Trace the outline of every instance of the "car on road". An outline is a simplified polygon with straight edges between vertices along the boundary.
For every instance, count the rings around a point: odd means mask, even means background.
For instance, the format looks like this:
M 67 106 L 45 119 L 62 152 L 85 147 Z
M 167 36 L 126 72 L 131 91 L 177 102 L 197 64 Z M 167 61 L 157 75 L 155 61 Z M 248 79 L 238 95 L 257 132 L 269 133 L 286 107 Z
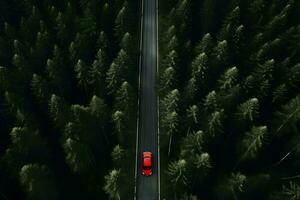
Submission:
M 145 176 L 151 176 L 152 174 L 152 153 L 148 151 L 147 152 L 143 152 L 142 170 L 142 174 Z

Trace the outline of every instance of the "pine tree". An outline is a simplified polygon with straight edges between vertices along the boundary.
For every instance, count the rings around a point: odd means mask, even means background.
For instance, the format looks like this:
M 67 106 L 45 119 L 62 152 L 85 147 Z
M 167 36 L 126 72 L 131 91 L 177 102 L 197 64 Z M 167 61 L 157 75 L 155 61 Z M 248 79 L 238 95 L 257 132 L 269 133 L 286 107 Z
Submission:
M 129 28 L 127 23 L 125 22 L 128 22 L 128 5 L 127 1 L 125 1 L 123 7 L 120 9 L 118 14 L 115 20 L 115 34 L 118 41 L 121 41 L 122 38 L 125 33 L 129 31 Z
M 197 45 L 195 48 L 195 53 L 196 55 L 200 55 L 200 54 L 205 52 L 208 56 L 211 55 L 214 44 L 213 38 L 212 37 L 210 33 L 208 33 L 204 35 L 201 40 Z
M 275 122 L 274 120 L 275 128 L 275 133 L 283 133 L 281 132 L 290 133 L 297 133 L 298 131 L 298 127 L 297 125 L 300 119 L 300 97 L 299 95 L 289 101 L 288 103 L 282 106 L 280 111 L 276 112 L 275 117 Z
M 287 75 L 288 85 L 293 88 L 299 88 L 300 78 L 300 63 L 297 64 L 291 68 Z
M 272 96 L 273 96 L 272 101 L 272 103 L 276 105 L 277 104 L 278 106 L 278 104 L 283 102 L 287 99 L 286 97 L 288 93 L 288 89 L 286 85 L 287 84 L 282 84 L 278 86 L 274 89 Z
M 0 90 L 3 90 L 8 89 L 9 85 L 10 87 L 9 81 L 8 81 L 11 75 L 9 70 L 6 67 L 0 66 Z
M 239 173 L 232 173 L 228 182 L 233 192 L 234 193 L 239 192 L 243 192 L 244 185 L 247 178 L 246 176 L 238 172 Z M 235 193 L 234 196 L 236 195 Z
M 239 7 L 235 7 L 231 12 L 229 15 L 226 19 L 220 32 L 220 40 L 225 40 L 231 43 L 233 38 L 234 32 L 239 25 L 240 23 L 240 9 Z
M 66 154 L 65 159 L 67 163 L 73 172 L 78 173 L 83 173 L 83 174 L 89 171 L 91 167 L 92 163 L 91 159 L 91 154 L 90 150 L 87 145 L 84 144 L 74 138 L 75 139 L 69 138 L 64 142 L 63 146 L 65 154 Z
M 225 64 L 226 67 L 228 60 L 228 42 L 225 40 L 218 42 L 214 49 L 214 58 L 216 59 L 214 64 L 216 68 L 220 70 L 220 66 L 222 70 L 223 69 Z
M 202 131 L 199 131 L 188 134 L 185 138 L 184 137 L 182 144 L 180 156 L 184 157 L 196 154 L 197 153 L 201 153 L 203 148 L 204 139 L 203 137 L 204 135 Z
M 165 37 L 161 39 L 163 39 L 163 43 L 166 44 L 168 44 L 171 39 L 175 36 L 176 36 L 176 29 L 175 25 L 170 25 L 165 34 Z M 169 49 L 170 51 L 170 48 L 166 48 Z
M 58 91 L 62 94 L 68 94 L 68 93 L 70 90 L 70 84 L 67 70 L 64 64 L 64 58 L 61 56 L 63 55 L 61 49 L 56 45 L 54 45 L 53 56 L 53 58 L 52 59 L 48 59 L 46 65 L 46 72 L 51 84 L 52 84 L 53 87 L 58 88 Z
M 198 88 L 196 84 L 196 79 L 195 77 L 191 77 L 188 81 L 188 82 L 185 88 L 185 95 L 187 100 L 185 101 L 188 102 L 192 102 L 197 96 L 198 92 Z
M 282 45 L 282 40 L 279 38 L 277 38 L 273 40 L 265 43 L 261 46 L 259 50 L 251 56 L 251 59 L 255 61 L 253 62 L 262 62 L 268 59 L 271 59 L 280 55 L 280 49 Z
M 232 89 L 232 88 L 236 83 L 237 82 L 238 70 L 236 67 L 232 67 L 225 71 L 224 75 L 223 75 L 219 81 L 220 89 L 220 90 L 227 91 L 231 89 Z
M 121 110 L 127 115 L 131 115 L 133 114 L 135 105 L 134 106 L 135 100 L 134 91 L 130 84 L 126 81 L 125 81 L 117 92 L 116 97 L 116 108 L 120 109 Z
M 52 95 L 49 102 L 49 109 L 50 115 L 53 121 L 55 126 L 62 129 L 65 125 L 69 119 L 70 113 L 70 107 L 65 100 L 61 97 L 60 97 L 53 94 Z
M 36 6 L 33 5 L 31 9 L 31 12 L 29 17 L 25 19 L 26 18 L 22 18 L 21 20 L 20 27 L 21 31 L 23 34 L 24 40 L 28 41 L 29 43 L 33 43 L 35 38 L 34 38 L 39 29 L 39 23 L 41 18 L 41 14 Z
M 208 62 L 208 58 L 206 54 L 207 53 L 201 53 L 195 58 L 191 65 L 192 72 L 192 76 L 194 76 L 198 82 L 198 83 L 202 85 L 203 84 L 206 77 L 207 68 Z
M 89 68 L 82 60 L 78 60 L 77 64 L 75 65 L 74 70 L 76 73 L 76 78 L 78 79 L 78 83 L 79 87 L 80 87 L 84 90 L 86 95 L 90 94 L 89 93 L 88 88 L 90 82 L 89 73 Z
M 31 56 L 32 56 L 34 60 L 34 64 L 37 66 L 39 66 L 43 65 L 49 56 L 50 56 L 51 42 L 49 33 L 46 31 L 42 32 L 38 32 L 36 38 L 35 46 L 33 52 Z
M 181 0 L 183 1 L 178 1 L 178 3 L 176 7 L 176 14 L 178 18 L 177 19 L 183 20 L 187 20 L 189 16 L 188 17 L 190 6 L 190 1 L 188 0 Z
M 121 6 L 125 6 L 124 5 L 125 0 L 115 0 L 113 4 L 114 8 L 113 6 L 114 13 L 115 11 L 117 15 L 118 11 L 123 7 Z
M 122 166 L 123 162 L 125 159 L 125 151 L 120 145 L 116 145 L 113 149 L 112 154 L 111 152 L 112 160 L 120 167 Z
M 56 26 L 57 32 L 57 37 L 61 40 L 59 41 L 63 42 L 68 39 L 68 36 L 69 32 L 67 30 L 66 20 L 64 15 L 62 14 L 64 13 L 58 12 L 58 14 L 56 18 L 55 19 L 57 27 Z
M 51 5 L 48 5 L 47 7 L 47 11 L 49 15 L 49 17 L 52 23 L 55 23 L 55 20 L 58 15 L 59 11 L 58 10 L 55 6 Z
M 79 32 L 77 32 L 74 40 L 70 43 L 69 48 L 69 58 L 72 64 L 75 65 L 79 58 L 85 61 L 92 59 L 93 55 L 94 46 L 96 38 L 96 33 L 94 33 L 91 35 L 86 34 Z
M 36 115 L 30 111 L 33 109 L 32 106 L 28 100 L 22 96 L 24 91 L 17 92 L 13 92 L 5 91 L 3 96 L 6 104 L 6 111 L 9 116 L 13 119 L 15 127 L 16 126 L 25 126 L 30 125 L 30 128 L 37 129 L 39 127 Z
M 218 135 L 218 134 L 223 132 L 223 110 L 219 111 L 216 111 L 210 114 L 208 118 L 207 125 L 207 131 L 211 137 L 214 137 Z
M 27 52 L 26 50 L 26 45 L 19 41 L 20 40 L 15 39 L 13 42 L 13 50 L 15 54 L 24 56 L 28 56 L 29 55 L 25 53 Z
M 80 127 L 84 127 L 89 125 L 91 123 L 89 123 L 91 118 L 90 116 L 90 112 L 89 107 L 80 105 L 78 104 L 73 104 L 75 105 L 71 105 L 70 110 L 72 118 L 71 118 L 73 122 L 74 122 L 80 126 Z M 83 130 L 86 132 L 88 132 L 88 130 Z
M 197 105 L 193 105 L 189 107 L 186 112 L 187 114 L 187 118 L 189 125 L 190 123 L 189 128 L 192 127 L 194 126 L 192 125 L 195 125 L 199 123 L 198 118 L 199 113 L 199 109 L 198 109 Z
M 104 31 L 101 31 L 99 34 L 97 41 L 97 48 L 101 49 L 105 52 L 108 53 L 109 51 L 108 52 L 109 48 L 109 43 L 107 35 Z
M 197 169 L 201 169 L 202 173 L 208 173 L 206 172 L 205 171 L 211 168 L 210 157 L 211 156 L 207 153 L 202 153 L 201 155 L 197 155 L 195 160 L 195 164 Z
M 128 63 L 129 59 L 127 54 L 122 48 L 119 52 L 117 57 L 113 62 L 107 72 L 106 82 L 107 84 L 108 93 L 111 94 L 116 94 L 117 90 L 128 76 L 128 72 L 129 68 Z
M 56 181 L 53 173 L 49 168 L 49 167 L 45 165 L 35 164 L 27 164 L 29 165 L 24 165 L 21 169 L 19 173 L 20 179 L 21 184 L 26 192 L 28 198 L 31 199 L 49 200 L 56 199 L 58 195 L 58 189 Z
M 7 106 L 9 113 L 14 114 L 12 115 L 16 114 L 16 112 L 20 111 L 20 109 L 24 110 L 24 107 L 28 105 L 28 102 L 18 94 L 13 92 L 5 91 L 4 93 L 4 97 L 7 104 L 8 104 Z
M 166 68 L 162 74 L 160 79 L 161 91 L 163 95 L 168 91 L 170 91 L 172 87 L 173 89 L 175 86 L 175 80 L 176 82 L 175 77 L 176 73 L 173 67 L 168 67 L 170 68 Z
M 247 16 L 247 22 L 249 22 L 249 24 L 254 24 L 251 26 L 254 26 L 253 29 L 262 22 L 263 16 L 260 15 L 260 13 L 264 13 L 263 12 L 266 7 L 266 4 L 264 0 L 255 0 L 251 2 L 248 8 L 249 12 L 248 10 L 249 14 Z M 254 25 L 255 23 L 253 22 L 256 22 L 257 25 Z M 250 23 L 251 22 L 253 23 Z
M 252 37 L 254 38 L 251 38 L 251 40 L 249 50 L 250 50 L 255 53 L 259 48 L 259 50 L 262 48 L 260 48 L 264 43 L 263 37 L 263 33 L 261 32 L 259 32 Z
M 100 6 L 100 2 L 98 1 L 87 1 L 85 6 L 82 6 L 82 9 L 83 13 L 82 17 L 79 21 L 79 25 L 80 31 L 83 35 L 88 37 L 93 38 L 96 36 L 98 27 L 97 20 L 100 16 L 99 15 L 101 7 Z
M 251 131 L 246 133 L 240 144 L 240 158 L 238 162 L 238 163 L 244 160 L 251 159 L 255 158 L 257 156 L 258 152 L 263 146 L 264 141 L 266 138 L 267 132 L 268 130 L 266 126 L 253 126 L 251 129 Z
M 168 173 L 171 182 L 175 188 L 175 192 L 177 187 L 178 190 L 179 189 L 184 185 L 188 184 L 187 183 L 187 177 L 186 179 L 187 173 L 187 164 L 186 160 L 182 159 L 180 159 L 180 160 L 169 163 L 168 168 L 167 175 Z
M 178 59 L 178 55 L 176 51 L 175 50 L 171 50 L 165 57 L 163 61 L 163 63 L 162 68 L 165 69 L 170 67 L 174 68 L 175 71 L 178 70 L 178 64 L 179 60 Z
M 177 27 L 179 27 L 180 34 L 178 35 L 181 37 L 185 37 L 187 32 L 188 32 L 190 24 L 189 23 L 191 12 L 191 1 L 189 0 L 182 0 L 177 2 L 179 3 L 176 5 L 175 16 L 174 20 L 177 24 Z
M 114 123 L 115 129 L 118 135 L 119 139 L 122 143 L 126 141 L 124 141 L 124 137 L 123 133 L 125 133 L 125 118 L 126 118 L 125 114 L 121 111 L 118 111 L 118 110 L 113 113 L 112 118 Z
M 166 50 L 167 52 L 171 52 L 173 50 L 178 51 L 178 40 L 175 34 L 172 38 L 171 37 L 169 41 L 168 42 L 168 46 L 167 44 Z
M 5 47 L 9 46 L 9 42 L 4 36 L 0 36 L 0 55 L 1 65 L 7 65 L 9 63 L 10 59 L 10 55 L 12 54 L 12 50 L 9 48 L 7 48 Z
M 271 86 L 271 82 L 273 79 L 275 61 L 272 58 L 271 60 L 267 60 L 264 64 L 258 65 L 258 66 L 252 74 L 253 74 L 253 83 L 252 83 L 254 87 L 253 90 L 254 90 L 253 93 L 258 99 L 262 99 L 266 96 L 268 95 Z
M 76 23 L 78 19 L 76 15 L 76 11 L 75 4 L 71 2 L 69 2 L 68 1 L 66 10 L 64 14 L 64 22 L 65 26 L 63 27 L 67 33 L 68 35 L 69 36 L 65 38 L 65 45 L 67 45 L 71 42 L 72 38 L 74 38 L 76 31 L 76 30 L 78 27 Z
M 134 51 L 135 45 L 134 47 L 134 42 L 131 34 L 127 32 L 123 35 L 121 42 L 120 43 L 120 48 L 123 49 L 125 49 L 123 50 L 129 54 L 127 55 L 131 55 L 132 56 Z
M 239 194 L 243 192 L 244 190 L 247 178 L 247 177 L 239 172 L 236 173 L 231 173 L 231 175 L 224 179 L 222 183 L 220 184 L 215 192 L 217 193 L 215 193 L 219 200 L 220 199 L 224 200 L 227 199 L 232 199 L 236 200 L 239 199 Z
M 4 158 L 6 162 L 13 172 L 17 171 L 25 164 L 32 162 L 42 162 L 46 160 L 49 154 L 46 143 L 37 130 L 32 130 L 27 127 L 14 127 L 11 131 L 10 135 L 12 143 L 11 147 L 9 147 L 6 151 Z
M 31 83 L 32 91 L 35 96 L 35 97 L 40 104 L 43 105 L 47 105 L 50 97 L 49 89 L 48 88 L 48 84 L 46 80 L 42 77 L 36 74 L 33 74 L 32 80 Z
M 33 70 L 31 66 L 29 65 L 28 60 L 24 57 L 20 55 L 16 54 L 15 54 L 12 59 L 12 63 L 15 68 L 19 80 L 25 82 L 29 79 L 30 79 L 33 72 Z
M 300 186 L 294 182 L 290 181 L 288 186 L 283 185 L 282 193 L 281 191 L 283 197 L 287 199 L 294 200 L 299 200 L 300 198 Z
M 210 155 L 208 153 L 204 152 L 205 153 L 197 154 L 199 153 L 191 155 L 190 160 L 190 166 L 191 164 L 189 171 L 190 169 L 190 175 L 188 179 L 190 180 L 192 187 L 195 187 L 195 183 L 196 184 L 203 182 L 204 178 L 205 178 L 208 176 L 211 169 L 212 168 Z M 195 172 L 197 173 L 192 173 Z
M 235 29 L 235 31 L 233 37 L 232 51 L 231 59 L 233 63 L 241 63 L 245 58 L 242 56 L 246 54 L 244 52 L 245 50 L 245 42 L 246 44 L 245 37 L 245 28 L 242 24 Z
M 94 95 L 91 99 L 88 109 L 89 109 L 89 113 L 96 119 L 98 125 L 99 124 L 104 124 L 106 123 L 109 116 L 108 114 L 109 112 L 108 106 L 105 104 L 104 100 Z
M 166 131 L 166 132 L 169 137 L 169 143 L 168 154 L 169 156 L 172 149 L 172 146 L 173 134 L 177 132 L 178 130 L 179 118 L 177 112 L 173 111 L 174 112 L 170 112 L 166 113 L 166 114 L 162 120 L 162 126 Z
M 100 17 L 102 29 L 107 33 L 111 33 L 112 26 L 113 22 L 113 15 L 112 17 L 113 13 L 112 7 L 110 3 L 111 2 L 105 2 L 102 8 L 101 17 Z
M 290 0 L 284 8 L 282 8 L 281 12 L 272 19 L 267 25 L 265 30 L 266 30 L 264 34 L 265 38 L 270 39 L 271 39 L 281 31 L 279 30 L 285 30 L 288 18 L 288 17 L 292 8 L 294 4 L 294 0 Z
M 121 172 L 119 168 L 119 170 L 113 169 L 115 170 L 110 171 L 108 175 L 105 176 L 105 182 L 104 191 L 108 194 L 110 199 L 115 200 L 119 200 L 121 199 L 120 194 L 120 188 L 119 177 Z
M 253 121 L 258 116 L 259 112 L 259 100 L 256 98 L 252 98 L 239 105 L 239 107 L 237 109 L 237 115 L 240 120 L 251 121 Z
M 203 93 L 206 89 L 204 82 L 205 83 L 206 82 L 208 73 L 208 58 L 206 54 L 207 53 L 201 53 L 194 59 L 191 65 L 191 78 L 188 83 L 187 87 L 188 97 L 190 97 L 190 99 L 192 99 Z
M 108 94 L 114 94 L 117 90 L 118 86 L 120 85 L 123 80 L 122 79 L 122 69 L 119 68 L 122 67 L 117 65 L 117 64 L 113 62 L 110 66 L 109 70 L 107 71 L 107 75 L 106 79 Z
M 13 41 L 16 37 L 17 31 L 16 33 L 15 27 L 14 27 L 10 24 L 8 22 L 4 22 L 4 30 L 5 38 L 6 36 L 9 40 Z
M 175 89 L 171 91 L 161 100 L 162 116 L 165 112 L 166 113 L 170 111 L 175 111 L 178 109 L 180 95 L 178 89 Z
M 218 100 L 217 94 L 216 91 L 212 90 L 214 91 L 209 92 L 204 99 L 204 104 L 203 102 L 204 110 L 208 113 L 209 113 L 215 110 L 219 109 Z
M 105 92 L 105 78 L 107 70 L 109 65 L 108 62 L 108 58 L 106 52 L 101 49 L 99 49 L 96 55 L 96 57 L 90 69 L 89 74 L 90 84 L 92 84 L 94 91 L 93 93 L 98 95 L 100 96 L 104 96 Z

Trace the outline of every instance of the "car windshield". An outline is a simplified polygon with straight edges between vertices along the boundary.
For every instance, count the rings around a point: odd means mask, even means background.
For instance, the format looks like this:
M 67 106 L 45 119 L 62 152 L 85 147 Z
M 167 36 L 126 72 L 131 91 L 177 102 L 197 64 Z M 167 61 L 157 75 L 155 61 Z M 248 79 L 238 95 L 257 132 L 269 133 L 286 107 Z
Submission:
M 146 170 L 150 170 L 152 168 L 149 166 L 143 166 L 143 169 Z

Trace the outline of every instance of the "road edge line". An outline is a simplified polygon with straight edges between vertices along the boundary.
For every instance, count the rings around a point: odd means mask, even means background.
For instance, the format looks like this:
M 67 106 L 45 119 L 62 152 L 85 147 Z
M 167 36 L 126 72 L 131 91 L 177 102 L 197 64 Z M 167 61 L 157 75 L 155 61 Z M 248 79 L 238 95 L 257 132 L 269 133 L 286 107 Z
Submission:
M 159 91 L 157 91 L 157 132 L 158 150 L 157 148 L 158 154 L 158 200 L 160 200 L 161 196 L 160 191 L 160 127 L 159 129 L 160 125 L 159 121 L 160 119 L 160 102 L 159 104 L 160 99 L 159 95 Z M 157 67 L 156 70 L 158 83 L 159 85 L 159 58 L 158 35 L 158 0 L 156 0 L 156 50 L 157 54 L 156 58 L 157 58 L 156 62 Z
M 139 75 L 138 86 L 138 90 L 137 115 L 137 123 L 136 142 L 136 147 L 135 172 L 135 179 L 134 196 L 134 200 L 138 199 L 137 198 L 137 181 L 138 155 L 138 151 L 139 133 L 139 117 L 140 101 L 140 97 L 141 79 L 141 73 L 142 57 L 142 53 L 143 35 L 143 27 L 144 9 L 144 0 L 141 0 L 141 7 L 142 7 L 141 11 L 140 30 L 140 34 L 139 57 Z

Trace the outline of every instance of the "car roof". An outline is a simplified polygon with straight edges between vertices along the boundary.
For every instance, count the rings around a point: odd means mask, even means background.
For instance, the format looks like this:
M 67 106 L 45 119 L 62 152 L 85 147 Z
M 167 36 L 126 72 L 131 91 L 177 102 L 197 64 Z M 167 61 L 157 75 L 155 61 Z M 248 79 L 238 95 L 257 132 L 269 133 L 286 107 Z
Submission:
M 146 156 L 152 156 L 152 153 L 150 152 L 143 152 L 143 156 L 145 157 Z
M 152 154 L 151 152 L 143 152 L 143 165 L 146 166 L 150 166 L 152 165 L 151 161 L 152 162 L 151 160 Z
M 152 165 L 151 162 L 151 158 L 147 157 L 148 158 L 144 158 L 144 160 L 143 165 L 146 166 L 151 166 Z

